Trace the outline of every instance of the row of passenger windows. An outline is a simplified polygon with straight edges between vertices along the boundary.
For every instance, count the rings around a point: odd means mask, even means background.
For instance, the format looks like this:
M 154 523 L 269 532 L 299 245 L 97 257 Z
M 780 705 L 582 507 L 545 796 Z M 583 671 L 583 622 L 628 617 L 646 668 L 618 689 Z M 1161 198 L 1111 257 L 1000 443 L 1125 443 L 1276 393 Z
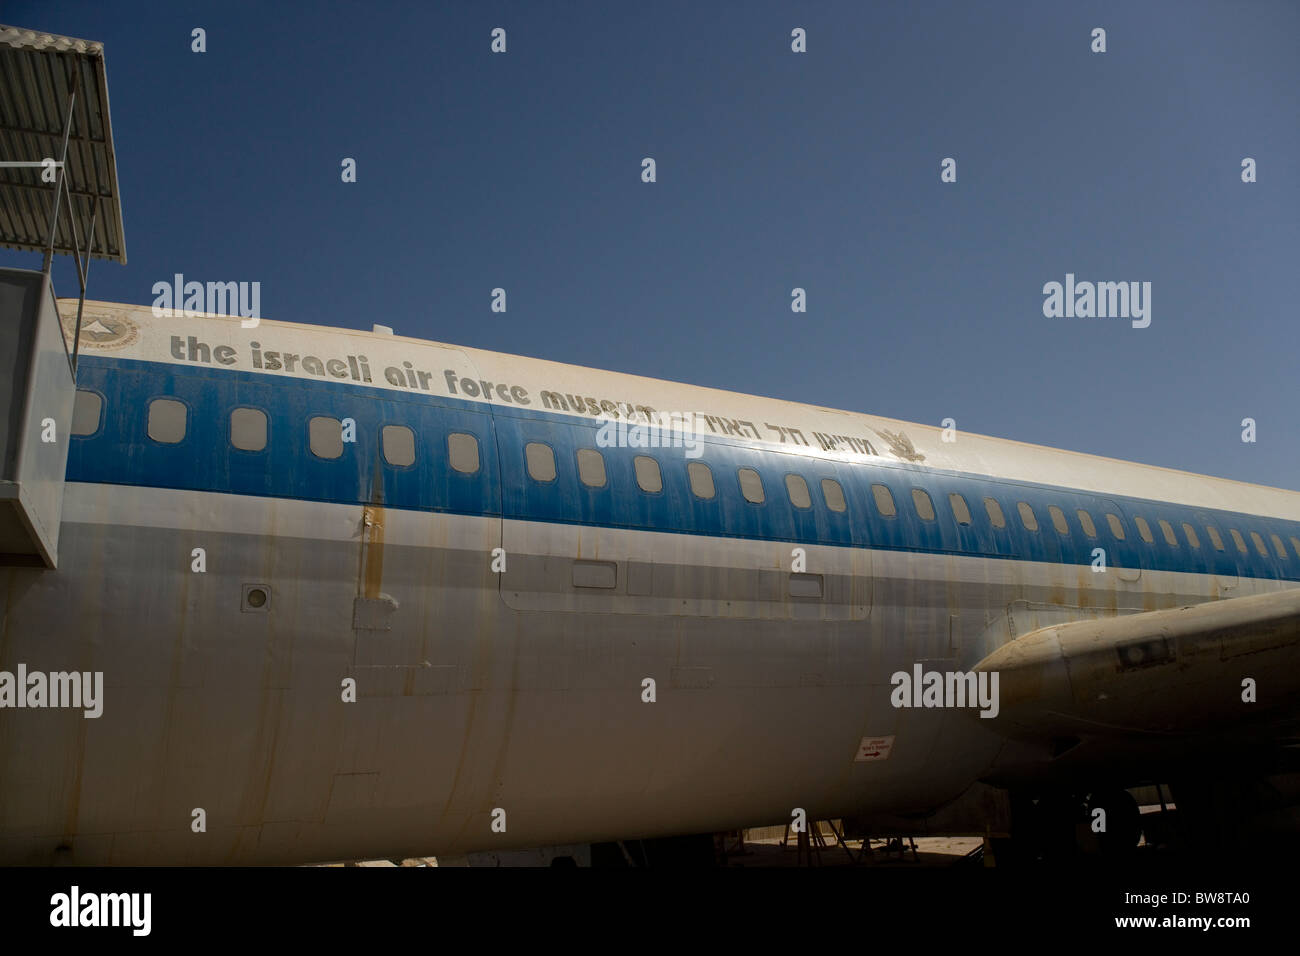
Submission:
M 540 482 L 554 481 L 556 475 L 554 453 L 548 444 L 530 442 L 525 449 L 530 478 Z M 607 479 L 603 456 L 594 449 L 580 449 L 577 454 L 580 479 L 589 487 L 603 487 Z M 653 457 L 641 455 L 634 458 L 634 468 L 638 486 L 648 494 L 662 491 L 662 477 L 658 463 Z M 687 466 L 692 493 L 703 500 L 715 497 L 713 473 L 706 463 L 695 461 Z M 753 504 L 764 504 L 765 494 L 761 476 L 751 468 L 740 468 L 736 474 L 743 497 Z M 806 480 L 797 474 L 786 474 L 785 483 L 790 504 L 801 510 L 813 505 Z M 886 519 L 898 516 L 892 491 L 885 484 L 875 483 L 870 486 L 877 512 Z M 838 513 L 848 510 L 843 490 L 836 480 L 821 479 L 821 488 L 827 508 Z M 936 508 L 927 490 L 912 487 L 911 498 L 917 517 L 926 522 L 937 520 Z M 960 525 L 972 525 L 972 515 L 964 495 L 952 492 L 947 498 L 955 521 Z M 982 501 L 991 527 L 1006 528 L 1007 521 L 998 500 L 985 496 Z M 1015 506 L 1024 529 L 1035 533 L 1041 530 L 1036 513 L 1029 503 L 1021 501 Z M 1058 505 L 1047 506 L 1053 528 L 1061 536 L 1068 537 L 1072 534 L 1064 511 Z M 1087 538 L 1097 539 L 1097 527 L 1090 512 L 1077 508 L 1074 515 Z M 1127 533 L 1121 516 L 1105 512 L 1104 519 L 1114 539 L 1126 541 Z M 1156 519 L 1164 541 L 1172 549 L 1182 546 L 1174 528 L 1166 519 Z M 1143 541 L 1149 544 L 1156 542 L 1149 523 L 1140 515 L 1132 518 Z M 1195 550 L 1201 549 L 1200 537 L 1192 525 L 1183 521 L 1181 525 L 1187 546 Z M 1206 524 L 1205 531 L 1216 551 L 1225 551 L 1224 541 L 1215 526 Z M 1266 542 L 1258 531 L 1248 532 L 1260 556 L 1271 557 Z M 1247 544 L 1238 529 L 1227 529 L 1239 553 L 1248 554 Z M 1290 557 L 1279 534 L 1269 534 L 1278 559 Z M 1300 538 L 1289 536 L 1296 555 L 1300 559 Z
M 187 429 L 188 407 L 181 401 L 158 397 L 148 404 L 147 433 L 150 439 L 161 444 L 175 444 L 184 440 Z M 230 413 L 230 440 L 233 447 L 243 451 L 260 452 L 266 448 L 268 437 L 268 419 L 264 412 L 256 408 L 238 407 Z M 314 455 L 327 460 L 341 458 L 344 448 L 343 423 L 338 419 L 326 416 L 313 416 L 308 421 L 309 448 Z M 381 445 L 385 461 L 396 467 L 412 466 L 415 461 L 415 435 L 409 427 L 401 425 L 384 425 L 381 430 Z M 71 434 L 83 436 L 93 434 L 98 430 L 103 401 L 96 392 L 77 390 Z M 476 436 L 463 433 L 453 433 L 448 436 L 448 458 L 453 468 L 462 473 L 473 474 L 479 470 L 479 445 Z
M 896 517 L 897 511 L 892 492 L 883 484 L 876 483 L 871 486 L 873 499 L 879 515 L 888 518 Z M 920 488 L 912 488 L 911 495 L 916 515 L 924 521 L 936 521 L 935 508 L 928 492 Z M 958 493 L 950 493 L 948 498 L 954 519 L 958 525 L 971 525 L 971 512 L 964 496 Z M 995 528 L 1006 528 L 1006 519 L 999 502 L 986 496 L 983 501 L 990 524 Z M 1064 511 L 1056 505 L 1048 505 L 1048 512 L 1054 529 L 1061 536 L 1069 538 L 1071 531 Z M 1038 517 L 1028 502 L 1017 502 L 1017 510 L 1023 526 L 1028 532 L 1039 532 Z M 1164 519 L 1156 519 L 1163 539 L 1170 548 L 1177 549 L 1182 544 L 1172 524 Z M 1097 527 L 1089 511 L 1076 509 L 1076 519 L 1087 538 L 1097 538 Z M 1125 526 L 1121 517 L 1107 512 L 1104 516 L 1111 534 L 1118 540 L 1126 540 Z M 1142 516 L 1134 516 L 1133 521 L 1142 540 L 1148 544 L 1156 542 L 1151 527 Z M 1201 549 L 1198 533 L 1190 523 L 1182 522 L 1181 526 L 1187 546 L 1195 550 Z M 1225 545 L 1218 529 L 1212 525 L 1205 525 L 1205 531 L 1215 551 L 1225 551 Z M 1271 556 L 1263 535 L 1256 531 L 1249 531 L 1250 537 L 1258 553 L 1266 558 Z M 1269 535 L 1277 558 L 1287 559 L 1289 555 L 1280 535 L 1273 533 Z M 1248 553 L 1248 546 L 1238 529 L 1230 528 L 1229 533 L 1237 550 L 1243 554 Z M 1296 555 L 1300 559 L 1300 538 L 1289 536 Z
M 151 440 L 164 444 L 180 443 L 186 435 L 188 408 L 182 401 L 159 397 L 148 404 L 147 433 Z M 257 408 L 239 407 L 230 412 L 230 441 L 236 449 L 253 452 L 263 451 L 267 445 L 268 423 L 266 414 Z M 333 417 L 315 416 L 308 420 L 309 449 L 315 456 L 329 460 L 341 458 L 344 446 L 342 421 Z M 414 431 L 403 425 L 384 425 L 381 430 L 381 449 L 386 463 L 400 468 L 415 464 Z M 471 475 L 479 470 L 479 441 L 472 435 L 454 432 L 448 436 L 448 459 L 454 470 Z M 98 430 L 103 404 L 98 393 L 79 389 L 73 419 L 73 435 L 91 435 Z M 557 474 L 553 448 L 545 443 L 531 442 L 525 445 L 526 466 L 531 479 L 544 483 L 556 480 Z M 576 456 L 580 480 L 589 487 L 602 488 L 608 483 L 604 456 L 594 448 L 578 449 Z M 659 463 L 653 457 L 641 455 L 634 457 L 634 471 L 638 487 L 649 494 L 662 492 L 663 482 Z M 698 498 L 711 499 L 717 494 L 712 472 L 706 464 L 696 461 L 688 463 L 688 474 L 692 491 Z M 737 476 L 744 499 L 755 504 L 764 504 L 765 494 L 761 477 L 753 468 L 740 468 Z M 790 500 L 799 509 L 810 509 L 813 502 L 806 482 L 800 475 L 788 474 L 785 481 Z M 837 513 L 848 510 L 842 487 L 832 479 L 822 479 L 821 486 L 826 506 Z
M 525 445 L 525 459 L 530 479 L 544 483 L 554 481 L 557 475 L 553 448 L 545 443 L 531 442 Z M 592 488 L 603 488 L 608 480 L 603 455 L 596 449 L 584 448 L 576 452 L 579 477 L 583 484 Z M 633 458 L 633 470 L 639 488 L 646 493 L 655 494 L 662 492 L 663 480 L 659 462 L 651 456 L 639 455 Z M 713 499 L 717 493 L 712 469 L 701 461 L 688 462 L 688 479 L 693 494 L 700 499 Z M 761 477 L 755 469 L 741 467 L 737 472 L 738 485 L 744 498 L 752 504 L 764 504 L 765 492 Z M 790 502 L 798 509 L 811 509 L 812 499 L 806 480 L 797 474 L 786 474 L 785 485 Z M 821 488 L 826 507 L 835 512 L 846 512 L 847 505 L 842 486 L 832 478 L 821 479 Z
M 181 442 L 186 434 L 188 407 L 175 399 L 157 398 L 149 402 L 147 432 L 152 440 L 169 445 Z M 257 408 L 239 407 L 230 413 L 230 441 L 235 448 L 256 453 L 266 448 L 268 431 L 267 415 Z M 343 426 L 339 419 L 319 415 L 308 420 L 309 447 L 313 454 L 323 459 L 337 459 L 343 455 Z M 395 467 L 409 467 L 416 461 L 414 431 L 403 425 L 384 425 L 381 430 L 381 449 L 386 462 Z M 451 433 L 447 440 L 448 460 L 454 470 L 473 475 L 480 467 L 478 438 L 467 433 Z M 73 435 L 89 435 L 98 431 L 103 399 L 94 391 L 77 390 L 72 429 Z M 543 442 L 529 442 L 524 449 L 529 478 L 542 483 L 556 481 L 557 473 L 553 448 Z M 597 449 L 583 448 L 576 453 L 579 478 L 587 487 L 600 488 L 608 483 L 604 457 Z M 661 493 L 664 479 L 657 459 L 639 454 L 632 460 L 638 488 L 649 494 Z M 693 494 L 699 499 L 714 499 L 717 490 L 711 468 L 701 461 L 688 462 L 688 479 Z M 1182 542 L 1169 520 L 1156 519 L 1165 545 L 1176 550 L 1184 543 L 1193 550 L 1201 549 L 1198 533 L 1190 523 L 1181 522 Z M 765 504 L 765 491 L 761 475 L 752 468 L 738 468 L 737 479 L 743 498 L 754 505 Z M 797 510 L 811 509 L 812 499 L 806 479 L 791 472 L 784 480 L 788 500 Z M 872 499 L 880 517 L 897 518 L 898 511 L 892 491 L 882 483 L 871 484 Z M 819 484 L 827 509 L 842 514 L 848 506 L 841 484 L 826 477 Z M 937 521 L 936 509 L 928 492 L 915 486 L 909 492 L 916 515 L 925 522 Z M 972 513 L 963 494 L 950 493 L 947 502 L 957 525 L 972 525 Z M 1003 529 L 1008 523 L 997 499 L 983 497 L 984 509 L 992 528 Z M 1031 505 L 1021 500 L 1016 508 L 1023 527 L 1030 532 L 1039 532 L 1039 520 Z M 1047 506 L 1053 529 L 1064 538 L 1072 534 L 1064 511 L 1055 505 Z M 1097 526 L 1088 510 L 1077 509 L 1074 515 L 1087 538 L 1097 538 Z M 1104 519 L 1114 539 L 1126 540 L 1126 528 L 1120 516 L 1107 512 Z M 1156 542 L 1151 526 L 1142 516 L 1132 517 L 1142 540 L 1149 544 Z M 1203 526 L 1214 550 L 1225 551 L 1225 543 L 1216 526 Z M 1258 554 L 1270 558 L 1269 548 L 1259 531 L 1248 532 Z M 1229 529 L 1233 544 L 1241 554 L 1249 553 L 1245 538 L 1236 528 Z M 1274 533 L 1269 536 L 1278 559 L 1290 557 L 1280 536 Z M 1300 559 L 1300 538 L 1290 536 L 1292 548 Z

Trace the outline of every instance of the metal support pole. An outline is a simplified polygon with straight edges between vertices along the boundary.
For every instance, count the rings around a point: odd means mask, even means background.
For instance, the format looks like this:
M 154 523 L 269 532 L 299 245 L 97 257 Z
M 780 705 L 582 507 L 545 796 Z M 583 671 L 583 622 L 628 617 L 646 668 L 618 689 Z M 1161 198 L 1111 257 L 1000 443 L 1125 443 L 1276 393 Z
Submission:
M 70 196 L 67 211 L 67 217 L 69 221 L 69 231 L 72 242 L 72 251 L 80 287 L 84 290 L 86 283 L 86 276 L 82 262 L 80 241 L 77 235 L 75 204 Z
M 96 197 L 93 207 L 89 230 L 87 236 L 87 251 L 84 271 L 79 271 L 82 279 L 79 298 L 71 359 L 72 372 L 75 383 L 78 364 L 79 352 L 79 341 L 87 284 L 88 272 L 92 259 L 90 251 L 93 246 L 93 237 L 100 203 L 100 199 Z
M 50 230 L 42 268 L 43 272 L 48 276 L 51 270 L 62 191 L 66 174 L 67 149 L 77 95 L 79 91 L 80 77 L 80 70 L 74 58 L 73 63 L 73 80 L 69 98 L 59 167 L 56 176 L 56 190 L 50 218 Z

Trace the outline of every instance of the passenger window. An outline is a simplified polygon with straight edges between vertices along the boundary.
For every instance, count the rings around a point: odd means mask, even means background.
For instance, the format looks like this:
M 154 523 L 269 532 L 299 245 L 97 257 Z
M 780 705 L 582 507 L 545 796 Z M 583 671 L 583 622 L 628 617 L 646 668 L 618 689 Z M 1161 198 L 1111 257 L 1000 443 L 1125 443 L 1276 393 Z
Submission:
M 1082 509 L 1077 509 L 1076 514 L 1081 526 L 1088 537 L 1093 538 L 1097 537 L 1096 528 L 1090 513 Z
M 927 492 L 922 489 L 917 488 L 913 488 L 911 493 L 915 508 L 917 513 L 922 520 L 931 521 L 935 519 L 935 513 L 932 501 Z
M 702 499 L 711 499 L 716 495 L 713 476 L 710 468 L 702 462 L 689 462 L 688 467 L 688 472 L 691 488 L 694 495 Z
M 99 427 L 103 403 L 101 397 L 98 393 L 84 389 L 76 389 L 75 398 L 71 427 L 71 434 L 75 436 L 85 436 L 95 433 Z
M 1118 516 L 1112 513 L 1106 513 L 1106 518 L 1112 535 L 1118 540 L 1125 540 L 1126 536 L 1122 522 Z
M 1199 549 L 1199 539 L 1193 527 L 1187 523 L 1183 523 L 1182 526 L 1186 537 L 1191 548 L 1195 549 Z
M 253 408 L 242 407 L 233 409 L 230 415 L 230 443 L 237 449 L 254 452 L 263 450 L 267 443 L 267 416 L 262 411 Z
M 1294 536 L 1290 536 L 1289 539 L 1298 558 L 1300 558 L 1300 539 Z
M 743 496 L 751 503 L 761 504 L 766 500 L 760 476 L 755 470 L 747 468 L 740 468 L 738 474 L 739 481 Z
M 1024 526 L 1028 531 L 1035 532 L 1038 530 L 1038 523 L 1035 515 L 1031 507 L 1028 503 L 1022 501 L 1017 504 L 1018 511 Z
M 1274 545 L 1278 557 L 1285 560 L 1288 556 L 1283 543 L 1280 537 L 1276 533 L 1269 535 Z
M 885 517 L 892 517 L 896 515 L 896 508 L 892 494 L 888 488 L 881 484 L 872 484 L 871 488 L 878 512 Z
M 578 450 L 576 454 L 579 476 L 583 484 L 595 488 L 605 487 L 607 475 L 603 456 L 598 450 L 584 448 Z
M 1158 523 L 1167 544 L 1172 548 L 1177 548 L 1179 545 L 1173 529 L 1170 523 L 1164 519 L 1158 519 Z
M 1251 531 L 1250 535 L 1260 555 L 1267 558 L 1269 556 L 1266 544 L 1258 532 Z
M 637 483 L 642 491 L 648 493 L 659 493 L 662 489 L 662 477 L 660 467 L 656 459 L 648 456 L 635 456 L 634 461 L 634 467 Z
M 837 481 L 828 478 L 821 481 L 821 489 L 828 508 L 835 512 L 845 512 L 847 507 L 843 489 Z
M 382 444 L 384 459 L 392 466 L 403 467 L 413 465 L 415 458 L 414 432 L 408 427 L 399 425 L 387 425 L 382 428 Z
M 995 528 L 1004 528 L 1006 524 L 1002 510 L 998 502 L 989 496 L 983 499 L 991 525 Z
M 1205 528 L 1213 546 L 1218 551 L 1224 551 L 1224 545 L 1221 537 L 1217 529 L 1211 525 L 1206 525 Z
M 1065 536 L 1069 536 L 1069 530 L 1067 521 L 1062 509 L 1052 504 L 1049 508 L 1049 514 L 1055 529 L 1058 533 Z
M 178 443 L 185 438 L 187 419 L 187 408 L 185 404 L 176 400 L 161 398 L 152 401 L 149 406 L 147 431 L 150 438 L 160 443 Z
M 1148 543 L 1154 543 L 1154 538 L 1149 525 L 1145 519 L 1140 516 L 1135 516 L 1134 520 L 1142 540 Z
M 342 428 L 341 420 L 324 416 L 316 416 L 309 419 L 309 446 L 312 453 L 318 457 L 325 459 L 338 459 L 343 453 Z
M 1229 529 L 1229 531 L 1237 548 L 1240 553 L 1245 554 L 1249 552 L 1242 536 L 1236 529 Z
M 805 479 L 798 475 L 792 474 L 787 474 L 785 480 L 787 491 L 791 502 L 796 508 L 807 509 L 811 507 L 811 497 Z
M 950 493 L 948 498 L 954 518 L 959 525 L 970 525 L 972 520 L 968 505 L 964 497 L 958 493 Z
M 539 482 L 549 482 L 556 479 L 556 468 L 553 450 L 549 445 L 537 442 L 531 442 L 526 445 L 526 459 L 528 472 L 531 478 Z
M 449 459 L 453 469 L 460 473 L 471 474 L 476 473 L 479 469 L 479 445 L 475 436 L 463 433 L 450 433 L 447 439 Z

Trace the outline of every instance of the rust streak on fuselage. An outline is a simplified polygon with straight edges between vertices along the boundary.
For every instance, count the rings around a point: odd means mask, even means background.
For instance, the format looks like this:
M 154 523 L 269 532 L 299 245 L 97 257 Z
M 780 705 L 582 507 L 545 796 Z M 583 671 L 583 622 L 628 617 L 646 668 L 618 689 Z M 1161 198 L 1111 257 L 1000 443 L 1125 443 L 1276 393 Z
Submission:
M 363 507 L 362 553 L 359 571 L 361 579 L 359 583 L 359 592 L 364 598 L 373 599 L 380 596 L 383 577 L 385 508 L 379 504 L 373 504 Z

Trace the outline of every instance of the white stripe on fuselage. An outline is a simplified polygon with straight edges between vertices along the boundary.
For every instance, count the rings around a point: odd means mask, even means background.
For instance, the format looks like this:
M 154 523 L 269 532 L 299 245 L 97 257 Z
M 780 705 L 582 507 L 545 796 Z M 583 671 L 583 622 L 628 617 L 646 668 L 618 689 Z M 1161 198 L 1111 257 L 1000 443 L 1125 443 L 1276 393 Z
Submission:
M 867 571 L 875 581 L 945 582 L 1001 589 L 1017 587 L 1058 590 L 1070 605 L 1082 600 L 1090 606 L 1107 608 L 1100 594 L 1126 598 L 1108 605 L 1117 609 L 1143 610 L 1142 594 L 1173 598 L 1201 595 L 1204 600 L 1291 588 L 1295 582 L 1245 578 L 1227 578 L 1201 573 L 1143 570 L 1138 581 L 1123 580 L 1115 568 L 1099 574 L 1086 565 L 1067 565 L 1002 558 L 798 544 L 786 542 L 515 520 L 505 521 L 504 544 L 524 553 L 577 559 L 699 565 L 720 568 L 792 571 L 792 548 L 806 551 L 806 573 L 848 575 Z M 171 529 L 199 534 L 205 531 L 329 541 L 361 541 L 364 506 L 161 488 L 68 482 L 65 494 L 64 520 L 71 523 Z M 463 550 L 481 547 L 484 540 L 501 540 L 501 518 L 385 508 L 382 513 L 384 543 L 388 546 Z M 702 609 L 674 599 L 630 598 L 626 609 L 601 597 L 599 608 L 637 613 L 699 613 Z M 1224 579 L 1232 587 L 1231 594 L 1220 593 Z M 491 553 L 483 554 L 485 568 L 490 567 Z

